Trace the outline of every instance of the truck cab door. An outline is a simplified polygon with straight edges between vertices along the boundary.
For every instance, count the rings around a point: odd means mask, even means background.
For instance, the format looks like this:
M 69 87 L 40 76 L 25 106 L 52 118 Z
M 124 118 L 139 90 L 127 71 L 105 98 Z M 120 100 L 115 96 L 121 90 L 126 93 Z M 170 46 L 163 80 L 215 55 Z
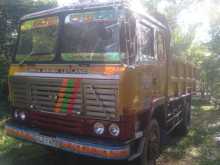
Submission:
M 145 23 L 141 22 L 139 22 L 137 26 L 138 34 L 138 46 L 137 65 L 138 69 L 140 73 L 140 79 L 142 79 L 141 84 L 142 89 L 144 98 L 150 98 L 151 100 L 159 94 L 158 86 L 159 80 L 158 71 L 158 64 L 155 47 L 155 28 Z
M 165 37 L 164 32 L 160 30 L 157 30 L 156 35 L 156 40 L 155 42 L 156 46 L 157 56 L 159 75 L 158 79 L 159 91 L 160 96 L 164 96 L 166 95 L 167 73 L 167 56 L 166 52 Z

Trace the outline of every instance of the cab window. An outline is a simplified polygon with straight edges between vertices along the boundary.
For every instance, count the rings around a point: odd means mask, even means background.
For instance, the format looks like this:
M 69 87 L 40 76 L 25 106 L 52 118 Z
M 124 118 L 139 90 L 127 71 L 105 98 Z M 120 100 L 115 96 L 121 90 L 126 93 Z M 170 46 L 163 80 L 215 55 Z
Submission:
M 58 31 L 59 19 L 57 16 L 50 16 L 52 17 L 47 17 L 30 20 L 26 21 L 21 24 L 20 35 L 17 50 L 16 57 L 16 61 L 21 63 L 26 62 L 34 62 L 51 61 L 55 58 L 56 43 L 58 35 Z
M 154 57 L 154 32 L 153 28 L 151 28 L 145 25 L 141 24 L 140 23 L 139 36 L 140 34 L 139 41 L 140 49 L 140 53 L 139 57 L 140 55 L 139 61 L 143 62 L 144 61 L 148 61 L 149 59 L 153 59 Z

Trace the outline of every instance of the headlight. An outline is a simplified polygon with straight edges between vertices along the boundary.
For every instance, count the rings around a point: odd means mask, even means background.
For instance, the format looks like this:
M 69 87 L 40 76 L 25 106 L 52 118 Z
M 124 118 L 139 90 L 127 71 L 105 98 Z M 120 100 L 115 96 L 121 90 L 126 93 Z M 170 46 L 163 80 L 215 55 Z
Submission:
M 94 132 L 98 135 L 102 135 L 104 133 L 105 129 L 104 125 L 101 123 L 98 122 L 94 124 Z
M 25 112 L 20 112 L 19 114 L 19 118 L 23 121 L 25 121 L 27 116 L 26 116 Z
M 19 115 L 20 114 L 16 111 L 14 111 L 13 116 L 15 119 L 18 119 Z
M 111 135 L 116 137 L 119 136 L 120 132 L 120 129 L 118 125 L 116 124 L 111 124 L 109 127 L 109 132 Z

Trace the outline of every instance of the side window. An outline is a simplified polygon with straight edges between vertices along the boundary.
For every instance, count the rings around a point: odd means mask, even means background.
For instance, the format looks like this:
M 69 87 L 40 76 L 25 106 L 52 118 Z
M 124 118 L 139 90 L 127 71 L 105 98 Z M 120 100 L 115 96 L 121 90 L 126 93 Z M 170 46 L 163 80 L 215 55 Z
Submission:
M 159 31 L 157 34 L 157 53 L 159 61 L 163 61 L 166 60 L 166 53 L 165 42 L 164 37 Z
M 151 28 L 144 25 L 140 24 L 140 42 L 139 40 L 140 44 L 140 61 L 146 61 L 150 59 L 153 59 L 154 57 L 154 30 Z

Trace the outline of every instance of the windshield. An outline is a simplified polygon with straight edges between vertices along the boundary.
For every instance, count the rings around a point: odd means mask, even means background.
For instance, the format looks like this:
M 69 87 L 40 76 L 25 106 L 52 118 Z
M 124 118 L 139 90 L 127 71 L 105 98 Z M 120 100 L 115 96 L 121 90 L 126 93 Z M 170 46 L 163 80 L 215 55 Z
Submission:
M 49 61 L 53 60 L 55 55 L 54 55 L 57 37 L 58 29 L 58 17 L 54 16 L 53 17 L 49 17 L 32 20 L 27 21 L 21 24 L 21 30 L 19 40 L 16 57 L 16 61 L 22 63 L 26 61 Z
M 104 9 L 106 10 L 91 11 L 87 12 L 73 13 L 66 16 L 64 26 L 64 31 L 62 41 L 62 59 L 66 61 L 72 61 L 103 62 L 116 63 L 121 61 L 121 55 L 119 49 L 119 26 L 116 11 L 112 9 Z

